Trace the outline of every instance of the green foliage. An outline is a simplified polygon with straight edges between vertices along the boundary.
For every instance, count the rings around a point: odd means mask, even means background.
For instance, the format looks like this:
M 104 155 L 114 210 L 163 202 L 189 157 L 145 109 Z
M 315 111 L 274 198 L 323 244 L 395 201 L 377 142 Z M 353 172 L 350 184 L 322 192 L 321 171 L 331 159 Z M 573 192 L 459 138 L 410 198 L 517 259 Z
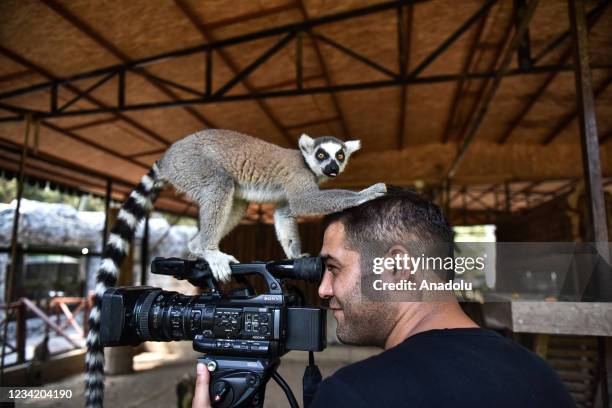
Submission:
M 55 189 L 51 189 L 48 185 L 44 187 L 28 184 L 27 181 L 24 185 L 23 197 L 27 199 L 50 203 L 62 203 L 67 204 L 85 211 L 104 211 L 104 200 L 98 197 L 87 195 L 80 196 L 73 194 L 68 194 Z M 8 180 L 4 178 L 0 178 L 0 202 L 5 203 L 9 203 L 17 197 L 17 181 L 15 178 Z
M 104 211 L 105 207 L 105 203 L 103 198 L 87 194 L 83 195 L 70 194 L 62 192 L 56 189 L 52 189 L 47 186 L 43 187 L 36 185 L 31 185 L 26 182 L 24 186 L 24 192 L 23 197 L 27 199 L 50 203 L 61 203 L 70 205 L 82 211 Z M 15 178 L 10 180 L 0 177 L 0 203 L 9 203 L 17 197 L 17 183 Z M 197 221 L 190 217 L 178 216 L 162 212 L 159 213 L 172 225 L 178 225 L 197 226 Z

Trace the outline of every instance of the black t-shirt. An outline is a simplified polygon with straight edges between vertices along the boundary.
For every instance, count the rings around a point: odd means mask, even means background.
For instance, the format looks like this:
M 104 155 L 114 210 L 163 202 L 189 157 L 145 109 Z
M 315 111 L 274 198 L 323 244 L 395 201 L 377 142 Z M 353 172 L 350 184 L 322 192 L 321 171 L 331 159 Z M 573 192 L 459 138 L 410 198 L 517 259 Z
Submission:
M 520 408 L 551 407 L 558 408 L 575 407 L 573 400 L 555 372 L 536 354 L 492 331 L 479 328 L 431 330 L 413 335 L 400 344 L 377 355 L 339 370 L 320 384 L 311 408 L 332 407 L 411 407 L 453 407 Z

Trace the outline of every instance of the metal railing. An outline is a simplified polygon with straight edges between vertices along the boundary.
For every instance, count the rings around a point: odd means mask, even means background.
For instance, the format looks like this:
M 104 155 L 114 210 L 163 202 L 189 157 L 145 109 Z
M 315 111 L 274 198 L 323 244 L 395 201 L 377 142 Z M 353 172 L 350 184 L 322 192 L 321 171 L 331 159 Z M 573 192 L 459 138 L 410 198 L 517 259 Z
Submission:
M 16 352 L 17 357 L 14 363 L 4 365 L 7 366 L 26 362 L 26 345 L 28 337 L 27 321 L 29 316 L 34 315 L 42 320 L 45 333 L 52 331 L 64 339 L 75 348 L 82 348 L 66 331 L 70 325 L 78 333 L 80 337 L 85 338 L 88 328 L 88 318 L 92 303 L 92 296 L 86 297 L 55 297 L 47 299 L 46 312 L 33 301 L 24 297 L 7 305 L 5 304 L 0 305 L 0 310 L 6 311 L 5 318 L 8 322 L 0 321 L 0 326 L 13 320 L 17 323 L 13 343 L 8 339 L 0 339 L 0 341 L 6 341 L 7 352 L 5 357 Z M 82 324 L 78 323 L 76 316 L 82 312 Z M 62 322 L 62 317 L 66 318 Z

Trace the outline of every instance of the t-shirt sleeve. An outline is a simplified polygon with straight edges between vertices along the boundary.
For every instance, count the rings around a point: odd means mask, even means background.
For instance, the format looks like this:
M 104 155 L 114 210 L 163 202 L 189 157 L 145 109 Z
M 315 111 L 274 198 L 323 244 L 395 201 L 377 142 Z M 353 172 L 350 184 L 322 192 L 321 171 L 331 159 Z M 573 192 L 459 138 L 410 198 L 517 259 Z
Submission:
M 363 408 L 369 407 L 356 391 L 356 390 L 344 381 L 332 375 L 320 384 L 314 399 L 309 408 L 319 408 L 332 407 L 336 408 L 340 407 Z

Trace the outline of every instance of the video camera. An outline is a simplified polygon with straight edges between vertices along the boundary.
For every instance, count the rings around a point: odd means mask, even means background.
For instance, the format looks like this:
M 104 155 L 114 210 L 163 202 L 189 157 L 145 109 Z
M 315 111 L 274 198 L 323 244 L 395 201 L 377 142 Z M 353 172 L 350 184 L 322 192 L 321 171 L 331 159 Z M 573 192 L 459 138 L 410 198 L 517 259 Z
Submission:
M 202 294 L 191 296 L 147 286 L 110 288 L 103 295 L 101 310 L 101 342 L 105 346 L 137 345 L 144 341 L 167 341 L 192 340 L 194 350 L 207 354 L 197 360 L 206 364 L 212 376 L 210 389 L 212 405 L 219 408 L 263 406 L 266 385 L 271 377 L 283 388 L 292 406 L 298 407 L 295 398 L 288 386 L 276 371 L 282 355 L 291 350 L 310 351 L 310 364 L 304 376 L 304 405 L 307 406 L 321 377 L 314 363 L 312 351 L 322 351 L 326 346 L 326 315 L 323 309 L 296 306 L 297 300 L 286 289 L 283 279 L 290 278 L 316 283 L 320 281 L 323 273 L 323 263 L 320 257 L 308 257 L 291 260 L 237 264 L 230 264 L 233 278 L 244 286 L 225 294 L 220 291 L 206 261 L 157 257 L 151 264 L 152 273 L 173 276 L 178 279 L 184 279 L 206 291 Z M 253 288 L 244 277 L 250 275 L 260 275 L 268 288 L 265 293 L 255 294 Z

